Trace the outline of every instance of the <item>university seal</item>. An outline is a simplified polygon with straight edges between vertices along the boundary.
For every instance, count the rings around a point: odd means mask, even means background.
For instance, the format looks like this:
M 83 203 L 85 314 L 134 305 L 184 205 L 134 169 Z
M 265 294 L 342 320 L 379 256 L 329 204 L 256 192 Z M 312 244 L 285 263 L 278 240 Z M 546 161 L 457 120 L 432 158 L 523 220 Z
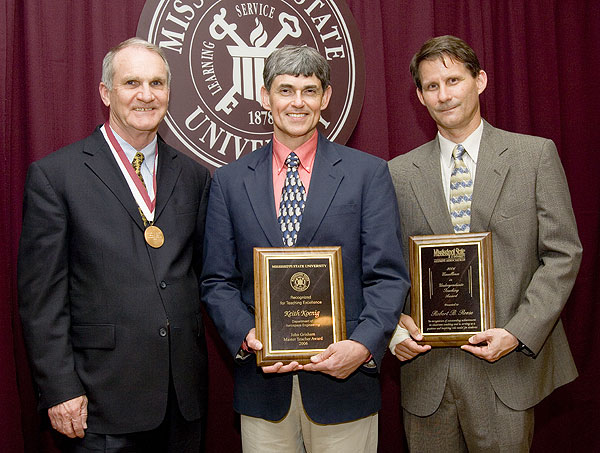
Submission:
M 354 129 L 362 106 L 365 80 L 363 50 L 356 24 L 344 0 L 302 0 L 247 2 L 224 0 L 147 0 L 138 23 L 137 35 L 159 46 L 165 53 L 172 70 L 170 107 L 159 133 L 171 144 L 198 160 L 215 168 L 227 164 L 264 145 L 271 139 L 273 127 L 271 114 L 262 108 L 260 98 L 264 61 L 272 51 L 285 45 L 306 45 L 316 48 L 331 64 L 333 96 L 328 108 L 322 114 L 319 130 L 330 140 L 345 144 Z

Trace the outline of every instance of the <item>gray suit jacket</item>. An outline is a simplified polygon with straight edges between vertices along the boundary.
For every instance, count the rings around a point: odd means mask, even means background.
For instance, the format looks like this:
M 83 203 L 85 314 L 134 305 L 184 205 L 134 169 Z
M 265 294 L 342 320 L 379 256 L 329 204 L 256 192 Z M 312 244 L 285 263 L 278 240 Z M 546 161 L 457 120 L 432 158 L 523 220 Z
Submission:
M 473 195 L 471 225 L 471 232 L 492 231 L 495 288 L 496 326 L 505 328 L 534 352 L 535 358 L 514 351 L 495 363 L 477 359 L 485 369 L 496 394 L 505 405 L 517 410 L 531 408 L 558 387 L 573 380 L 577 373 L 559 316 L 570 293 L 580 265 L 582 251 L 564 172 L 554 143 L 547 139 L 501 131 L 484 122 Z M 389 166 L 396 191 L 401 217 L 405 256 L 408 261 L 408 237 L 414 235 L 449 234 L 453 231 L 441 181 L 439 141 L 436 139 L 390 161 Z M 444 348 L 437 348 L 403 365 L 401 371 L 403 408 L 421 417 L 432 414 L 439 406 L 444 390 L 450 359 L 450 351 Z

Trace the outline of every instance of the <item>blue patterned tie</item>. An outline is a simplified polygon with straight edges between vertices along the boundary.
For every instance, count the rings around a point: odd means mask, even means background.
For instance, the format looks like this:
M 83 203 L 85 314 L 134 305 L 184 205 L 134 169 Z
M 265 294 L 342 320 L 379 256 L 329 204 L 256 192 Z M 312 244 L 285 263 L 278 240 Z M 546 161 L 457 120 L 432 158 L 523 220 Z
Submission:
M 284 245 L 290 247 L 295 245 L 299 229 L 306 200 L 306 193 L 298 172 L 299 157 L 292 151 L 286 159 L 287 171 L 281 198 L 278 216 L 278 221 L 280 225 Z
M 463 160 L 464 148 L 460 143 L 453 149 L 454 165 L 450 180 L 450 213 L 455 233 L 466 233 L 470 232 L 471 205 L 473 190 L 473 181 L 470 173 Z

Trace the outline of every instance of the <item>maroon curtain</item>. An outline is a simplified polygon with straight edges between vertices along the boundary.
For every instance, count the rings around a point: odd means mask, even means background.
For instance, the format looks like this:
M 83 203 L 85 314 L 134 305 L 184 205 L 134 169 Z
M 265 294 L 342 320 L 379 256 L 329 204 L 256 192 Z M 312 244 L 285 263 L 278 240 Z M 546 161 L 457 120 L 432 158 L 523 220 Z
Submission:
M 567 174 L 585 256 L 574 290 L 562 316 L 581 377 L 555 392 L 537 407 L 534 451 L 600 451 L 600 441 L 595 433 L 600 396 L 600 336 L 595 324 L 600 321 L 594 298 L 600 291 L 599 237 L 600 233 L 600 163 L 595 150 L 599 137 L 597 76 L 600 72 L 600 11 L 595 0 L 518 0 L 495 2 L 484 0 L 347 0 L 359 26 L 366 51 L 367 84 L 363 112 L 349 144 L 389 160 L 431 139 L 436 131 L 432 120 L 418 101 L 408 69 L 410 58 L 428 37 L 452 33 L 472 44 L 489 76 L 488 88 L 482 96 L 484 118 L 497 127 L 551 138 L 556 142 Z M 21 220 L 21 203 L 26 166 L 58 148 L 89 134 L 106 116 L 98 92 L 102 57 L 111 46 L 135 34 L 144 0 L 64 1 L 4 0 L 0 20 L 0 97 L 2 104 L 0 123 L 0 218 L 2 278 L 0 292 L 0 452 L 57 452 L 53 437 L 36 412 L 34 394 L 21 335 L 17 309 L 15 263 Z M 232 410 L 231 362 L 213 327 L 208 329 L 211 364 L 207 451 L 240 451 L 238 421 Z M 404 451 L 399 403 L 398 362 L 388 354 L 382 368 L 384 403 L 380 416 L 380 451 Z

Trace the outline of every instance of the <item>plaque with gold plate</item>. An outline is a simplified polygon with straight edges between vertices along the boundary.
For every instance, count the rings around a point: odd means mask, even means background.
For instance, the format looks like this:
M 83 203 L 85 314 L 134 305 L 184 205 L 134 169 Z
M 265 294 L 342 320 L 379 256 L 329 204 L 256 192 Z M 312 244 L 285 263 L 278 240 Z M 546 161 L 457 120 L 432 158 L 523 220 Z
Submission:
M 433 346 L 459 346 L 468 343 L 468 338 L 477 333 L 495 327 L 493 265 L 492 242 L 491 232 L 458 234 L 419 236 L 410 236 L 409 241 L 411 292 L 411 315 L 423 335 L 423 340 L 419 343 Z
M 341 247 L 326 247 L 254 248 L 254 279 L 256 335 L 264 348 L 256 353 L 258 366 L 267 366 L 279 362 L 288 363 L 294 360 L 303 365 L 310 362 L 310 357 L 323 351 L 332 343 L 346 339 L 346 329 Z

